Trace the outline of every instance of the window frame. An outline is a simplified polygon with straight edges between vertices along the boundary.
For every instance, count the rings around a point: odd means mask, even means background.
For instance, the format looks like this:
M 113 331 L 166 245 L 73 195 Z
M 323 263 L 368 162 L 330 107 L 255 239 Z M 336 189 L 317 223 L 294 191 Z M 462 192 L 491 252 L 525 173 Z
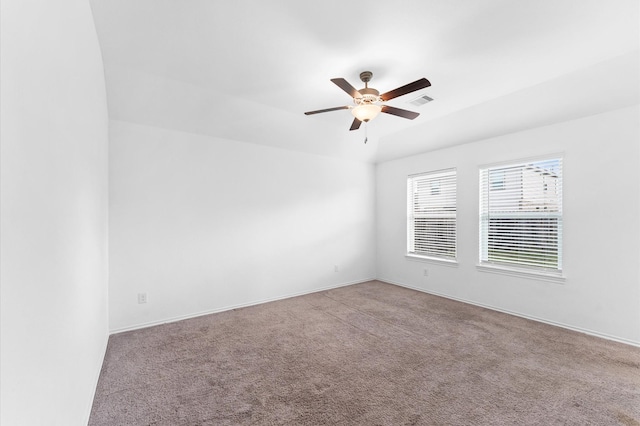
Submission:
M 548 155 L 548 156 L 514 160 L 486 165 L 480 165 L 479 170 L 479 205 L 478 216 L 479 230 L 478 234 L 479 240 L 478 248 L 479 248 L 477 269 L 482 272 L 492 272 L 521 277 L 529 277 L 554 282 L 564 282 L 565 278 L 563 266 L 563 237 L 564 215 L 563 208 L 564 188 L 563 183 L 564 175 L 564 158 L 563 154 Z M 556 236 L 557 240 L 557 268 L 553 268 L 510 262 L 488 261 L 488 257 L 489 233 L 488 229 L 489 219 L 485 219 L 484 203 L 489 191 L 493 190 L 504 191 L 504 187 L 499 188 L 492 184 L 490 171 L 501 171 L 508 168 L 524 167 L 528 165 L 557 161 L 559 165 L 558 181 L 559 191 L 557 206 L 558 212 L 554 216 L 558 220 Z M 539 190 L 546 194 L 546 181 L 543 180 Z M 531 216 L 536 218 L 544 216 L 536 213 Z M 488 173 L 484 180 L 483 173 Z
M 417 260 L 444 264 L 449 265 L 457 265 L 458 245 L 457 196 L 457 186 L 458 182 L 457 169 L 453 168 L 441 169 L 409 175 L 407 179 L 407 239 L 406 252 L 405 256 L 410 260 Z M 453 255 L 440 255 L 433 252 L 421 251 L 415 251 L 415 224 L 416 216 L 414 208 L 414 185 L 420 180 L 425 186 L 424 195 L 436 197 L 440 196 L 447 197 L 453 196 L 453 203 L 454 209 L 452 214 L 451 210 L 436 210 L 440 215 L 436 214 L 430 215 L 424 215 L 423 218 L 443 218 L 452 215 L 453 221 L 453 238 L 446 241 L 453 244 Z M 442 250 L 446 250 L 452 246 L 445 244 L 438 249 Z M 443 180 L 448 180 L 447 184 L 443 185 Z

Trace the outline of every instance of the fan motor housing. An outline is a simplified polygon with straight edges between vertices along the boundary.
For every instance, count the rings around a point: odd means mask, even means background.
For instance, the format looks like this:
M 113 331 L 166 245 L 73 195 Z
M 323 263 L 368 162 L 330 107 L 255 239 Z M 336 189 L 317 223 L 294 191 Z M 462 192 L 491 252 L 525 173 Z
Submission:
M 357 91 L 364 96 L 368 96 L 366 95 L 378 97 L 379 95 L 379 91 L 375 89 L 367 87 L 364 88 Z
M 357 91 L 363 96 L 359 98 L 354 98 L 354 102 L 356 105 L 373 104 L 381 102 L 381 97 L 380 99 L 379 92 L 375 89 L 366 87 Z

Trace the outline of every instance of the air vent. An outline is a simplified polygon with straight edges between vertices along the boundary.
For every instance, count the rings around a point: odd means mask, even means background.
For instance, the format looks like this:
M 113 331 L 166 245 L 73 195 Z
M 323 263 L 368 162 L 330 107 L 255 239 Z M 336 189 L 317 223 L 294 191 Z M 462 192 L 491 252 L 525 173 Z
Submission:
M 429 96 L 424 95 L 422 96 L 421 96 L 408 102 L 409 103 L 415 106 L 421 106 L 434 100 L 434 99 L 429 97 Z

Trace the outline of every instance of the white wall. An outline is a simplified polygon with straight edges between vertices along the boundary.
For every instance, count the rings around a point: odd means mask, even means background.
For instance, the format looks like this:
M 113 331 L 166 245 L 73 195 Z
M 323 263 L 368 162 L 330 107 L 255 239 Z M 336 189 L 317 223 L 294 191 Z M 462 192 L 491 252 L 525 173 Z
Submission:
M 108 128 L 106 96 L 101 57 L 89 4 L 85 1 L 63 1 L 27 0 L 2 2 L 1 19 L 1 236 L 1 424 L 6 425 L 81 425 L 87 423 L 108 337 L 107 282 L 108 192 L 107 188 Z
M 366 164 L 145 126 L 112 120 L 110 130 L 110 326 L 113 331 L 136 327 L 349 283 L 375 278 L 374 165 Z M 137 293 L 147 293 L 148 303 L 138 304 Z
M 640 345 L 640 279 L 638 265 L 640 242 L 637 237 L 640 230 L 640 112 L 637 106 L 602 114 L 383 163 L 377 166 L 377 270 L 379 279 L 543 320 Z M 478 170 L 481 165 L 545 155 L 562 152 L 564 160 L 564 269 L 567 279 L 563 284 L 477 271 L 478 245 Z M 406 175 L 456 166 L 458 174 L 458 267 L 450 267 L 437 264 L 413 261 L 406 258 Z M 423 277 L 423 268 L 429 268 L 429 277 Z

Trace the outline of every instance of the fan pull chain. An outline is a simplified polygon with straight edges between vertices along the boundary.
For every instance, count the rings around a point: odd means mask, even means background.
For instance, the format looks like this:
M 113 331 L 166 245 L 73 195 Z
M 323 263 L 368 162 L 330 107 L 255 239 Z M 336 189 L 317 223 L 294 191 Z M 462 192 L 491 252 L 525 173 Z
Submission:
M 368 134 L 367 130 L 368 128 L 368 124 L 366 121 L 365 123 L 365 135 L 364 144 L 366 144 L 368 140 Z

